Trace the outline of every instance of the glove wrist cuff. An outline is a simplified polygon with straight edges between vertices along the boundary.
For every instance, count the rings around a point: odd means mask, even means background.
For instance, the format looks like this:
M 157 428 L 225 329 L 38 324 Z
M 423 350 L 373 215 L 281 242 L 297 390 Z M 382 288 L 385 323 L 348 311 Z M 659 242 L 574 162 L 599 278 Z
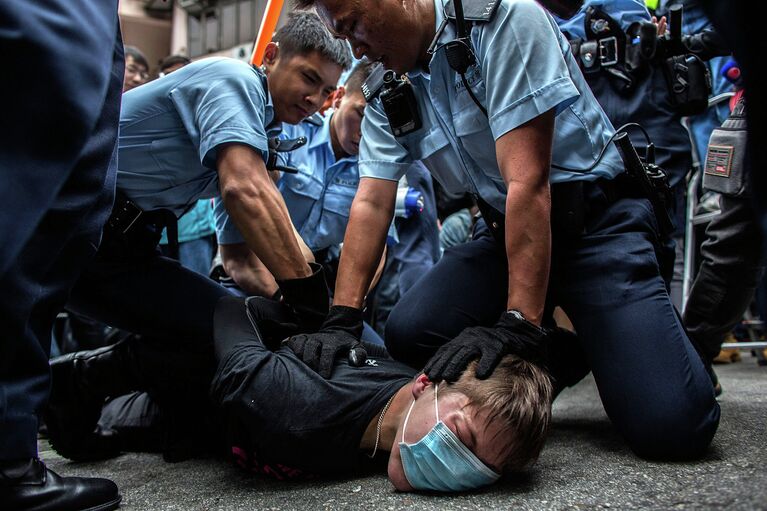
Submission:
M 534 337 L 540 337 L 545 335 L 546 333 L 544 329 L 527 320 L 521 312 L 515 309 L 511 309 L 503 312 L 496 325 L 502 327 L 515 331 L 524 333 Z
M 320 328 L 324 329 L 330 327 L 341 327 L 345 329 L 351 329 L 355 332 L 358 328 L 361 334 L 363 318 L 362 315 L 362 310 L 352 307 L 338 305 L 334 305 L 330 307 L 327 317 Z

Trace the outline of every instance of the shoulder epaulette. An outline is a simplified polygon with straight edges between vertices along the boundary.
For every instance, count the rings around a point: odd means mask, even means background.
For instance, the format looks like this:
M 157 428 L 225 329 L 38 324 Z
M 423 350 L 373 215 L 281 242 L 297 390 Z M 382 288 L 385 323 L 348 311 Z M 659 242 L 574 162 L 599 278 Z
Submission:
M 501 0 L 463 0 L 462 2 L 464 13 L 464 19 L 468 22 L 488 22 L 492 20 L 496 13 Z M 455 11 L 453 1 L 451 0 L 445 7 L 445 12 L 450 21 L 455 21 Z

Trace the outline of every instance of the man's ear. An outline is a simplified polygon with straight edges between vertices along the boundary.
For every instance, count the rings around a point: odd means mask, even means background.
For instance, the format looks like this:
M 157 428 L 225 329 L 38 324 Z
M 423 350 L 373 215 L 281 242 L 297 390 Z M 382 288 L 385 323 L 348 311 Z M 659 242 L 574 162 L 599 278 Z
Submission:
M 344 86 L 338 86 L 336 90 L 332 93 L 332 108 L 335 109 L 339 108 L 341 101 L 344 96 L 346 91 Z
M 279 47 L 278 43 L 272 41 L 268 43 L 264 50 L 263 63 L 266 69 L 267 75 L 274 68 L 277 63 L 279 59 Z
M 420 373 L 416 378 L 414 382 L 412 387 L 412 391 L 414 399 L 416 399 L 429 387 L 433 385 L 433 384 L 425 373 Z

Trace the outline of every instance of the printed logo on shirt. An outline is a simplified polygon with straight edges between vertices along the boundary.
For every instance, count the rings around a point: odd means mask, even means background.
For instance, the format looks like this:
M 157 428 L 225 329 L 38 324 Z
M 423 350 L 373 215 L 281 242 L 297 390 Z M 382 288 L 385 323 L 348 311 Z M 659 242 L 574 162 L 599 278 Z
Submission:
M 355 188 L 359 186 L 359 180 L 349 179 L 339 177 L 334 180 L 335 185 L 336 184 L 346 186 L 355 187 Z
M 365 364 L 372 367 L 378 367 L 378 364 L 376 360 L 368 358 L 367 360 L 366 358 Z
M 482 81 L 482 78 L 479 66 L 475 64 L 470 67 L 467 71 L 466 76 L 466 80 L 471 88 L 475 90 L 477 85 Z M 456 93 L 463 91 L 465 88 L 463 81 L 460 77 L 461 76 L 456 74 L 456 79 L 454 83 L 454 86 Z

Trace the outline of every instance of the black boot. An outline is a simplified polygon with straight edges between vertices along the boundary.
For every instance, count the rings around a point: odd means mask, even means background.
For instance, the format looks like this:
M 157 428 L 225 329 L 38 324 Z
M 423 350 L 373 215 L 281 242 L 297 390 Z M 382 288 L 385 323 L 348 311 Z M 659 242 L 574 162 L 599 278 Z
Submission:
M 33 511 L 109 511 L 117 508 L 121 500 L 117 486 L 110 480 L 98 478 L 62 477 L 47 468 L 41 460 L 33 458 L 25 460 L 10 462 L 0 461 L 0 507 L 4 510 Z
M 59 454 L 75 461 L 86 461 L 115 457 L 120 451 L 117 435 L 112 432 L 97 431 L 96 427 L 105 398 L 109 396 L 118 396 L 139 388 L 132 337 L 113 345 L 95 350 L 68 354 L 51 360 L 52 390 L 45 418 L 51 445 Z

